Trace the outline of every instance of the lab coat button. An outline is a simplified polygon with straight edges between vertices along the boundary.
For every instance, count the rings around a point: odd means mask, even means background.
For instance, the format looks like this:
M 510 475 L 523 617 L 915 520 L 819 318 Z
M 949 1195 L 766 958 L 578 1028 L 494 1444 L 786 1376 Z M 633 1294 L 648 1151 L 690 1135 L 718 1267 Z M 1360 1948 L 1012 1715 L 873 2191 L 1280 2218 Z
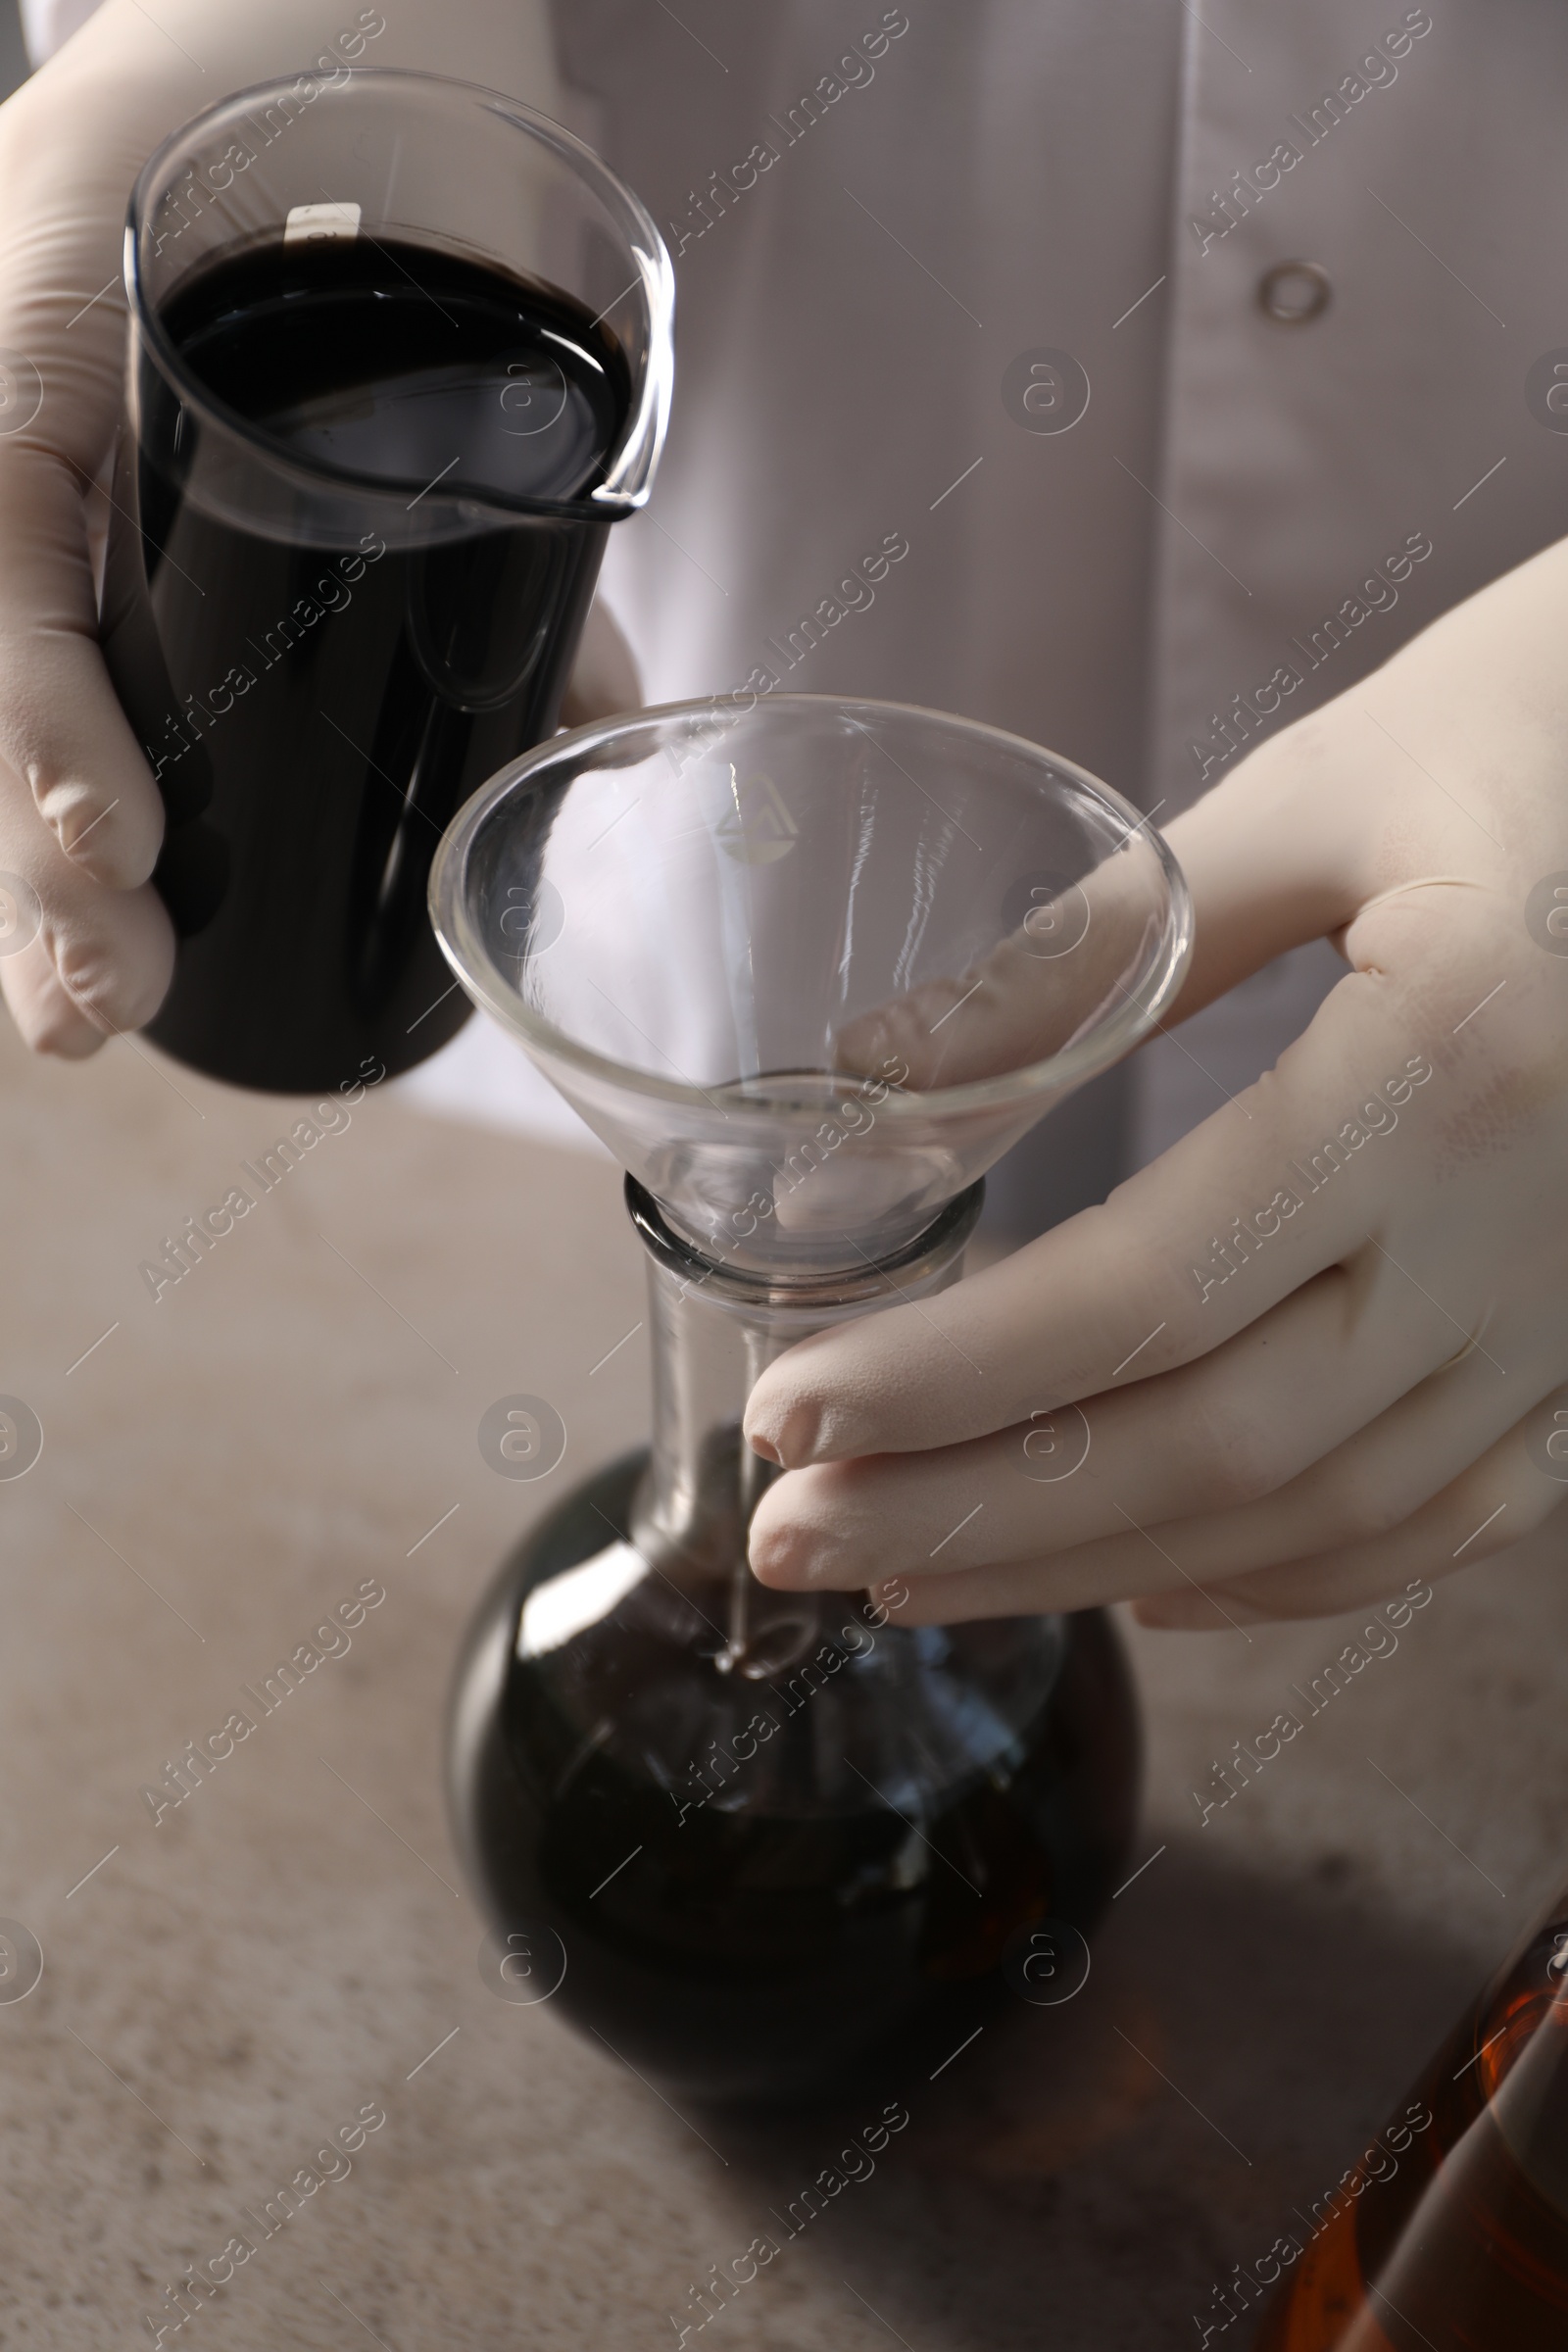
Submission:
M 1295 325 L 1305 323 L 1321 316 L 1330 304 L 1333 288 L 1327 272 L 1318 264 L 1290 259 L 1273 265 L 1262 276 L 1257 287 L 1257 304 L 1267 317 L 1280 324 Z

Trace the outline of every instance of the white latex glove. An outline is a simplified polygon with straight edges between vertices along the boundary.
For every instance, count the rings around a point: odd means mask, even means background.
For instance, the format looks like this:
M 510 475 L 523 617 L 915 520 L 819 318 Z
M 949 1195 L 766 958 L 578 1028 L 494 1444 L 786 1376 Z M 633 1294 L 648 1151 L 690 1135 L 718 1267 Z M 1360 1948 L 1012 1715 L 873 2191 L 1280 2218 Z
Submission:
M 1492 1555 L 1535 1528 L 1568 1494 L 1568 541 L 1457 607 L 1366 682 L 1261 747 L 1169 831 L 1195 895 L 1198 954 L 1177 1013 L 1189 1014 L 1292 946 L 1328 935 L 1352 968 L 1274 1071 L 1097 1206 L 952 1291 L 802 1344 L 764 1373 L 746 1413 L 752 1445 L 786 1465 L 754 1519 L 750 1557 L 761 1582 L 782 1588 L 909 1586 L 901 1623 L 950 1621 L 1139 1597 L 1144 1623 L 1192 1629 L 1337 1611 Z
M 110 455 L 122 403 L 126 310 L 120 276 L 122 225 L 129 192 L 145 158 L 179 123 L 237 88 L 286 74 L 360 65 L 419 67 L 504 89 L 548 112 L 559 106 L 546 0 L 387 0 L 386 11 L 352 0 L 161 0 L 155 13 L 130 0 L 110 0 L 0 111 L 0 984 L 24 1037 L 35 1048 L 77 1056 L 152 1016 L 169 983 L 174 947 L 168 917 L 149 881 L 163 833 L 162 802 L 115 697 L 97 646 L 96 603 L 89 552 L 90 490 Z M 612 623 L 594 621 L 572 706 L 579 719 L 636 700 L 636 679 Z

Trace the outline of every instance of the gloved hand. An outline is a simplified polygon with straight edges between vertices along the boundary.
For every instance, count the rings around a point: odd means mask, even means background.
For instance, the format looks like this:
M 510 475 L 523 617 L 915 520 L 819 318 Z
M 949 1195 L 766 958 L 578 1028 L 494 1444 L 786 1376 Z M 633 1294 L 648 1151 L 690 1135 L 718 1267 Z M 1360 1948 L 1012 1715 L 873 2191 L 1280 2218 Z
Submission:
M 909 1588 L 900 1623 L 952 1621 L 1137 1597 L 1144 1623 L 1194 1629 L 1337 1611 L 1495 1554 L 1568 1498 L 1568 543 L 1561 543 L 1445 616 L 1366 682 L 1266 743 L 1169 831 L 1195 895 L 1198 952 L 1175 1017 L 1185 1017 L 1292 946 L 1327 935 L 1351 967 L 1279 1066 L 1108 1199 L 951 1292 L 802 1343 L 762 1375 L 745 1417 L 752 1445 L 787 1469 L 762 1497 L 750 1536 L 754 1572 L 775 1588 Z M 1000 988 L 994 1019 L 1016 1019 Z
M 99 652 L 89 526 L 122 411 L 126 332 L 120 251 L 128 195 L 145 157 L 187 118 L 243 85 L 300 71 L 341 72 L 343 64 L 418 67 L 502 88 L 548 112 L 559 105 L 545 0 L 463 0 L 458 8 L 407 5 L 388 15 L 347 0 L 332 14 L 318 0 L 161 0 L 156 16 L 131 0 L 110 0 L 0 111 L 0 984 L 24 1037 L 35 1048 L 68 1055 L 89 1054 L 109 1033 L 137 1027 L 155 1011 L 172 972 L 173 934 L 149 878 L 163 832 L 162 801 L 116 700 Z M 601 615 L 585 639 L 572 714 L 584 718 L 636 699 L 635 673 L 612 626 Z

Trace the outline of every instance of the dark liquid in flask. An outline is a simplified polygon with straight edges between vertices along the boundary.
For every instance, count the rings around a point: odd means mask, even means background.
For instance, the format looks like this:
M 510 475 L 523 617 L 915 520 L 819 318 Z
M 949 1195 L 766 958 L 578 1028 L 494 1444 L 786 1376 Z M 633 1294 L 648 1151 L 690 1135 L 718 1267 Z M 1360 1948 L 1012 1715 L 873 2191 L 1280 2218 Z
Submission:
M 331 472 L 347 493 L 336 525 L 323 522 L 322 477 L 297 502 L 311 528 L 291 538 L 273 475 L 266 528 L 239 473 L 217 500 L 204 489 L 202 423 L 142 359 L 139 446 L 122 447 L 106 573 L 103 629 L 111 675 L 164 792 L 169 828 L 156 878 L 180 937 L 174 983 L 147 1033 L 176 1057 L 233 1083 L 286 1091 L 325 1089 L 374 1058 L 395 1074 L 446 1043 L 469 1010 L 438 953 L 424 907 L 430 858 L 449 817 L 492 772 L 553 730 L 609 526 L 587 503 L 618 442 L 629 405 L 628 372 L 615 341 L 564 295 L 441 250 L 357 236 L 286 243 L 276 236 L 181 280 L 160 320 L 187 369 L 265 452 Z M 450 501 L 466 493 L 482 504 L 458 516 Z
M 508 1562 L 472 1631 L 454 1692 L 450 1756 L 454 1825 L 467 1870 L 522 1984 L 565 1964 L 552 2005 L 640 2072 L 699 2097 L 778 2101 L 837 2094 L 917 2036 L 963 2034 L 998 1996 L 1012 2003 L 999 1965 L 1013 1939 L 1049 1917 L 1091 1926 L 1115 1886 L 1135 1830 L 1141 1747 L 1131 1682 L 1115 1636 L 1102 1614 L 944 1628 L 834 1631 L 776 1674 L 756 1681 L 714 1673 L 713 1592 L 694 1603 L 652 1570 L 617 1604 L 594 1617 L 593 1580 L 618 1574 L 611 1534 L 626 1528 L 641 1456 L 590 1480 Z M 571 1600 L 574 1562 L 590 1625 L 570 1631 L 573 1610 L 530 1633 L 522 1611 L 542 1585 Z

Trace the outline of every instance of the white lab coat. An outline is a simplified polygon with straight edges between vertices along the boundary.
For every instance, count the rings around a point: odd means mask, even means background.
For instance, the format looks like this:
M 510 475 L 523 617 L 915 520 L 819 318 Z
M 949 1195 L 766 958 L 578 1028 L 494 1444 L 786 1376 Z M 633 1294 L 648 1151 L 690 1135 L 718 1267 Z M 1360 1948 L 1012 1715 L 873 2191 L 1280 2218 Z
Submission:
M 650 204 L 676 260 L 677 385 L 672 430 L 652 507 L 614 532 L 604 582 L 654 702 L 728 688 L 762 662 L 799 690 L 861 692 L 957 710 L 1046 742 L 1168 819 L 1265 732 L 1354 684 L 1431 618 L 1568 529 L 1568 392 L 1548 403 L 1552 352 L 1568 343 L 1568 17 L 1559 0 L 557 0 L 567 115 Z M 1319 947 L 1281 963 L 1050 1120 L 993 1185 L 1016 1231 L 1077 1207 L 1266 1068 L 1341 967 Z M 476 1022 L 406 1087 L 431 1104 L 560 1130 L 566 1119 L 508 1042 Z M 890 533 L 909 547 L 875 591 L 792 660 L 791 634 Z M 1266 271 L 1291 261 L 1315 264 L 1328 305 L 1298 324 L 1266 317 L 1257 296 Z

